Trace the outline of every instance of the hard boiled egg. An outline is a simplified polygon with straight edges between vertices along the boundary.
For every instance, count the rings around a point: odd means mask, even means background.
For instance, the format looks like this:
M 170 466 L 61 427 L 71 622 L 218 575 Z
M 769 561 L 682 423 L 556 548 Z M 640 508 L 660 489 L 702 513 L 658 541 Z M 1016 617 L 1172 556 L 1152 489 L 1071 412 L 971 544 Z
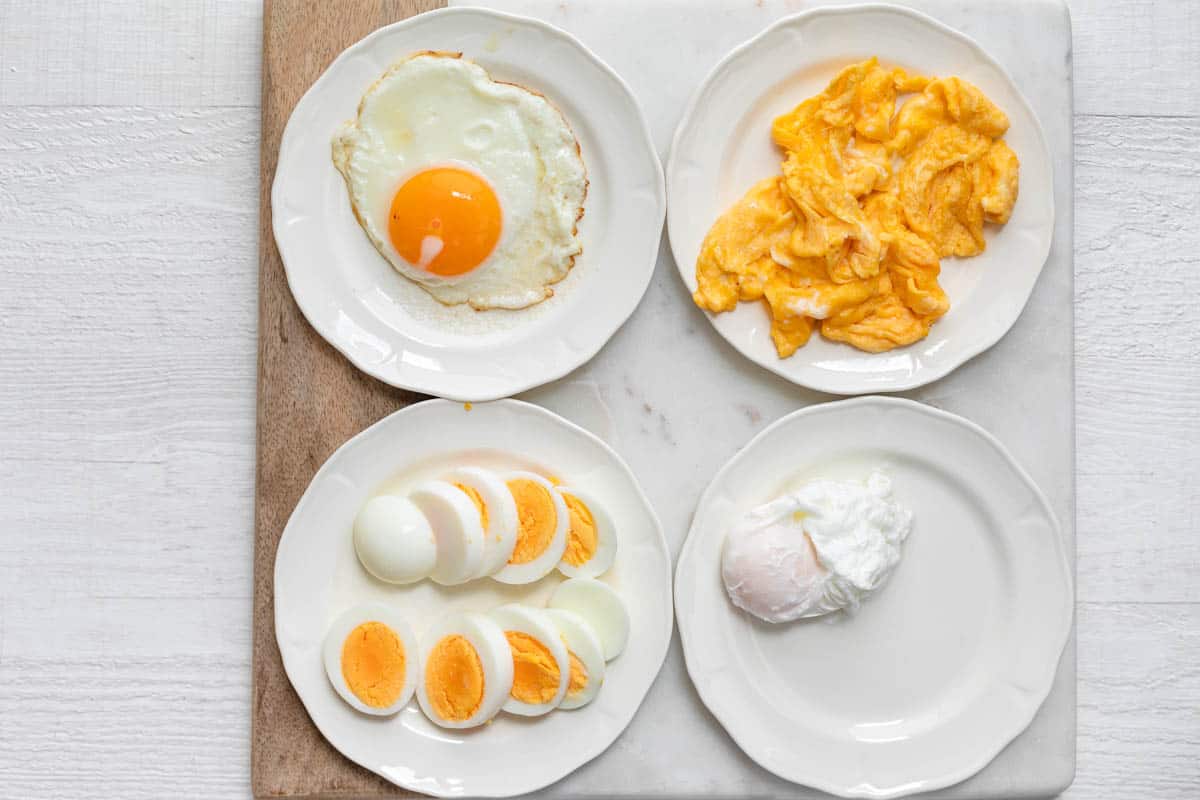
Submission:
M 480 513 L 468 495 L 453 484 L 445 481 L 433 480 L 418 485 L 410 494 L 410 499 L 427 518 L 437 541 L 436 563 L 430 575 L 431 579 L 443 585 L 456 585 L 470 580 L 478 575 L 484 552 L 484 534 Z
M 591 578 L 570 578 L 559 585 L 551 595 L 548 607 L 574 612 L 584 619 L 595 631 L 601 643 L 605 660 L 612 660 L 622 652 L 627 642 L 629 631 L 629 616 L 621 597 L 607 584 Z
M 567 648 L 570 665 L 568 688 L 565 696 L 558 707 L 564 709 L 574 709 L 584 706 L 593 700 L 602 686 L 605 673 L 605 660 L 600 639 L 589 623 L 581 616 L 571 611 L 550 608 L 544 612 L 556 626 Z
M 369 500 L 358 513 L 353 525 L 353 542 L 359 559 L 366 570 L 379 579 L 390 583 L 406 584 L 418 581 L 428 576 L 434 567 L 437 555 L 437 543 L 429 521 L 417 506 L 409 499 L 392 495 L 380 495 Z
M 512 554 L 517 541 L 518 515 L 516 503 L 505 483 L 495 472 L 481 468 L 470 467 L 457 470 L 446 476 L 445 480 L 451 483 L 467 495 L 478 511 L 484 533 L 484 551 L 478 576 L 491 576 L 505 566 Z
M 507 475 L 507 487 L 513 497 L 518 513 L 517 541 L 506 565 L 493 575 L 495 580 L 509 584 L 525 584 L 539 580 L 555 568 L 562 558 L 566 547 L 569 516 L 565 501 L 546 478 L 531 472 L 515 472 Z
M 418 702 L 429 720 L 442 727 L 456 729 L 475 727 L 492 719 L 505 703 L 513 685 L 513 660 L 507 639 L 498 624 L 481 613 L 466 612 L 449 616 L 435 623 L 422 638 L 421 646 L 422 676 L 417 688 Z
M 569 521 L 567 546 L 558 567 L 561 572 L 569 577 L 598 577 L 612 566 L 616 554 L 617 540 L 615 527 L 604 508 L 595 497 L 576 489 L 559 486 L 555 488 L 562 497 L 568 510 Z
M 513 663 L 513 682 L 509 697 L 503 707 L 506 712 L 524 716 L 540 716 L 558 707 L 568 691 L 570 675 L 570 662 L 567 649 L 558 629 L 543 610 L 515 604 L 509 604 L 493 610 L 490 616 L 503 630 L 511 651 Z
M 400 710 L 412 696 L 419 677 L 419 652 L 410 627 L 402 617 L 387 607 L 379 604 L 356 606 L 346 611 L 330 626 L 324 642 L 323 657 L 325 668 L 330 681 L 339 695 L 356 710 L 370 715 L 390 715 Z

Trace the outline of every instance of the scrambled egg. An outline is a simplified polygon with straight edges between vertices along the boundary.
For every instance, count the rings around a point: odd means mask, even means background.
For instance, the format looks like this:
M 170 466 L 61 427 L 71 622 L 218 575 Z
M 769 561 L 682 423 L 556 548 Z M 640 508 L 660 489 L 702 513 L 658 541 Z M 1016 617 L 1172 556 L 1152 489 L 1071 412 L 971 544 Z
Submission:
M 825 90 L 774 121 L 771 138 L 785 153 L 780 175 L 762 180 L 716 221 L 705 238 L 696 266 L 698 289 L 692 297 L 697 305 L 712 312 L 731 311 L 741 301 L 765 301 L 772 319 L 771 336 L 780 357 L 788 357 L 807 342 L 815 327 L 827 338 L 870 352 L 882 352 L 919 341 L 950 306 L 938 282 L 941 256 L 972 257 L 984 250 L 983 223 L 1006 223 L 1017 197 L 1019 161 L 1001 138 L 1009 126 L 1008 117 L 977 88 L 957 77 L 929 78 L 881 67 L 874 58 L 841 71 Z M 914 93 L 896 113 L 897 97 Z

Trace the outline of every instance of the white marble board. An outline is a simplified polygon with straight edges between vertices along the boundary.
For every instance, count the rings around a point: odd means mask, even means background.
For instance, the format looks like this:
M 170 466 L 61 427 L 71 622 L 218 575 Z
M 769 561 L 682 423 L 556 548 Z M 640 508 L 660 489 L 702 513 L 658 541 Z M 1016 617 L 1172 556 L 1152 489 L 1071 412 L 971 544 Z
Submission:
M 1022 318 L 999 344 L 941 381 L 905 395 L 964 416 L 996 434 L 1046 492 L 1074 552 L 1073 223 L 1071 30 L 1067 8 L 1058 0 L 919 1 L 906 3 L 975 38 L 1007 69 L 1039 115 L 1055 165 L 1056 232 L 1049 260 Z M 654 279 L 638 310 L 595 359 L 561 381 L 523 395 L 587 427 L 611 443 L 631 466 L 660 514 L 674 556 L 683 543 L 698 497 L 718 468 L 756 432 L 790 410 L 833 398 L 796 387 L 746 361 L 721 339 L 689 300 L 663 238 Z M 622 75 L 642 103 L 664 163 L 677 119 L 693 88 L 727 51 L 780 17 L 827 3 L 784 0 L 492 0 L 464 3 L 450 5 L 481 5 L 541 18 L 573 33 Z M 779 780 L 747 759 L 700 703 L 688 679 L 676 637 L 659 678 L 630 727 L 605 754 L 544 792 L 547 797 L 632 795 L 758 797 L 818 797 L 822 794 Z M 1072 635 L 1051 694 L 1030 727 L 979 774 L 964 783 L 924 796 L 932 798 L 1023 798 L 1055 795 L 1071 782 L 1075 767 L 1075 647 Z

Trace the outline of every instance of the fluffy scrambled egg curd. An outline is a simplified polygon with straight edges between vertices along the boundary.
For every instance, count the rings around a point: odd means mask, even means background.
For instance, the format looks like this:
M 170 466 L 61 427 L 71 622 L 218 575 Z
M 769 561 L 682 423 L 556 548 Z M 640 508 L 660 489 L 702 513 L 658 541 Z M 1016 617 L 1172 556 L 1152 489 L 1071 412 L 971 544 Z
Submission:
M 816 326 L 826 338 L 869 352 L 882 352 L 919 341 L 950 306 L 938 280 L 941 256 L 969 257 L 984 251 L 983 223 L 1007 223 L 1017 197 L 1019 161 L 1001 138 L 1009 126 L 1008 117 L 976 87 L 956 77 L 936 78 L 911 75 L 898 68 L 884 69 L 874 58 L 843 69 L 824 90 L 773 121 L 772 140 L 785 152 L 780 174 L 761 181 L 719 218 L 706 235 L 696 266 L 698 289 L 692 297 L 697 305 L 712 312 L 732 311 L 740 301 L 765 301 L 771 317 L 771 336 L 779 356 L 786 359 L 807 342 Z M 897 98 L 904 93 L 912 95 L 896 112 Z

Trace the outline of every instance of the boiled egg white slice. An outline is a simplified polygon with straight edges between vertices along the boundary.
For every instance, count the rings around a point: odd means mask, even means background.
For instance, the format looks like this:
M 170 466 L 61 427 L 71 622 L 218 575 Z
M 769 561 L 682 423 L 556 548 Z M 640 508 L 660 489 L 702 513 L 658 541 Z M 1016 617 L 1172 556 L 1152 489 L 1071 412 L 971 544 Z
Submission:
M 429 521 L 417 506 L 407 498 L 391 495 L 380 495 L 369 500 L 358 513 L 353 524 L 353 541 L 357 555 L 364 568 L 376 578 L 393 584 L 408 584 L 426 578 L 436 565 L 437 543 Z
M 605 660 L 610 662 L 624 650 L 629 632 L 629 615 L 621 598 L 608 584 L 589 578 L 569 578 L 559 585 L 551 595 L 548 607 L 571 611 L 582 617 L 593 629 L 600 639 Z
M 477 576 L 484 554 L 484 535 L 479 512 L 466 493 L 447 481 L 431 480 L 418 485 L 410 494 L 410 499 L 428 519 L 437 541 L 437 561 L 430 575 L 431 580 L 444 585 L 454 585 L 466 582 Z
M 558 707 L 567 693 L 570 675 L 570 662 L 567 648 L 556 626 L 543 610 L 517 604 L 509 604 L 493 610 L 489 615 L 502 629 L 510 647 L 513 664 L 513 682 L 510 694 L 503 707 L 507 712 L 523 716 L 540 716 Z
M 568 510 L 568 542 L 558 568 L 567 577 L 598 577 L 611 567 L 616 556 L 617 542 L 616 530 L 607 512 L 594 496 L 576 489 L 559 486 L 556 490 L 563 498 Z
M 425 715 L 434 723 L 442 727 L 456 729 L 475 727 L 492 719 L 503 706 L 511 691 L 513 679 L 513 661 L 508 642 L 501 628 L 484 614 L 464 612 L 451 615 L 438 621 L 426 632 L 421 641 L 422 674 L 417 687 L 418 702 Z
M 495 580 L 509 584 L 526 584 L 539 580 L 553 570 L 562 558 L 567 542 L 569 515 L 565 502 L 549 481 L 536 473 L 518 471 L 506 476 L 507 487 L 513 497 L 518 513 L 518 527 L 516 544 L 507 564 L 492 576 Z
M 371 715 L 391 715 L 402 709 L 412 696 L 420 676 L 418 647 L 410 626 L 404 618 L 389 608 L 380 604 L 366 604 L 351 608 L 338 617 L 327 631 L 323 647 L 323 661 L 329 680 L 339 695 L 356 710 Z
M 605 672 L 605 660 L 600 638 L 584 618 L 572 611 L 550 608 L 544 612 L 556 626 L 567 648 L 570 665 L 570 673 L 567 692 L 559 705 L 561 709 L 575 709 L 590 703 L 598 693 L 603 683 Z
M 505 566 L 512 554 L 517 541 L 518 515 L 516 504 L 504 481 L 494 472 L 481 468 L 469 467 L 457 470 L 446 476 L 445 480 L 466 493 L 478 510 L 484 532 L 484 551 L 477 577 L 491 576 Z

